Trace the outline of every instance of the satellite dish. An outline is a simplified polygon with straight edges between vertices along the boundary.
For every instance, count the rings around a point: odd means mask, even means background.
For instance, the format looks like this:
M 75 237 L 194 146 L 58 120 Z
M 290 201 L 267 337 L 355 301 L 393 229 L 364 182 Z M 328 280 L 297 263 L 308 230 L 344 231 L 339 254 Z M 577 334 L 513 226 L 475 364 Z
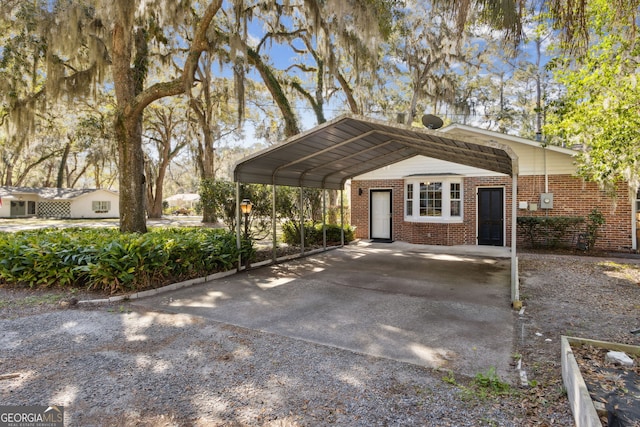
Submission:
M 443 125 L 443 120 L 437 116 L 430 114 L 426 114 L 422 116 L 422 122 L 425 127 L 429 129 L 438 129 L 442 127 Z

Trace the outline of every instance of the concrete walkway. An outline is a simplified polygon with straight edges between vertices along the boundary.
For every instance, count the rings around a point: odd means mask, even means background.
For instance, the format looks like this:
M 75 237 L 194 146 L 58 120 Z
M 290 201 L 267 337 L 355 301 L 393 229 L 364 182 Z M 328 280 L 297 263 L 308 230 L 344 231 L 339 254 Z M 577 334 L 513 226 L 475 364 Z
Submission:
M 508 375 L 512 349 L 514 314 L 510 307 L 510 269 L 508 248 L 419 246 L 402 243 L 361 243 L 282 264 L 259 268 L 196 286 L 137 300 L 133 304 L 154 310 L 197 315 L 217 321 L 372 355 L 434 368 L 452 369 L 457 373 L 471 376 L 495 366 L 502 378 Z

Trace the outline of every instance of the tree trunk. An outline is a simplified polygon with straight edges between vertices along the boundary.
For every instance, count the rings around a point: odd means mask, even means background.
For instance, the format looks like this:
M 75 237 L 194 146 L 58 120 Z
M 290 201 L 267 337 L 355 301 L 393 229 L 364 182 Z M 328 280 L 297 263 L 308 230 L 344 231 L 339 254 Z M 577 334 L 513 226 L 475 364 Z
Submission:
M 142 147 L 141 128 L 142 116 L 132 117 L 127 120 L 120 115 L 116 121 L 116 138 L 118 143 L 119 163 L 119 192 L 120 214 L 120 231 L 144 233 L 147 231 L 144 205 L 145 205 L 145 187 L 146 179 L 144 173 L 144 157 Z
M 204 148 L 202 158 L 202 181 L 215 180 L 214 158 L 215 152 L 212 132 L 204 132 Z M 217 222 L 214 206 L 207 204 L 203 204 L 203 216 L 202 223 L 213 223 Z
M 95 185 L 97 189 L 103 188 L 102 187 L 102 182 L 101 177 L 102 169 L 98 163 L 97 160 L 94 165 L 95 177 Z
M 163 185 L 167 170 L 171 161 L 179 151 L 181 147 L 179 145 L 172 153 L 171 146 L 171 132 L 169 131 L 162 139 L 163 140 L 162 149 L 160 153 L 160 162 L 157 168 L 157 175 L 154 179 L 151 172 L 147 173 L 148 185 L 148 195 L 147 199 L 148 207 L 148 218 L 158 219 L 162 217 L 163 204 Z M 149 164 L 147 169 L 152 168 Z M 155 184 L 155 195 L 153 190 Z
M 4 186 L 13 186 L 12 175 L 13 177 L 13 163 L 11 162 L 7 162 L 6 165 Z
M 284 90 L 271 69 L 262 59 L 256 51 L 247 46 L 247 54 L 249 62 L 258 70 L 264 82 L 281 112 L 285 125 L 284 133 L 286 137 L 291 137 L 300 133 L 298 123 L 294 111 L 285 94 Z
M 212 0 L 205 10 L 196 28 L 194 37 L 185 62 L 182 76 L 174 81 L 157 83 L 143 90 L 147 70 L 146 45 L 146 35 L 142 29 L 134 30 L 133 19 L 119 21 L 114 24 L 112 32 L 112 69 L 117 104 L 115 124 L 115 133 L 118 146 L 119 162 L 119 188 L 120 232 L 147 232 L 145 213 L 145 195 L 144 156 L 142 146 L 142 115 L 145 108 L 151 103 L 164 97 L 183 93 L 192 87 L 196 67 L 201 54 L 209 45 L 207 31 L 211 22 L 222 4 L 222 0 Z M 122 16 L 129 16 L 131 11 L 130 0 L 115 0 L 116 7 Z M 137 54 L 132 62 L 134 50 Z
M 352 113 L 355 114 L 361 114 L 361 112 L 353 93 L 353 90 L 345 78 L 340 72 L 336 72 L 335 75 L 347 99 L 348 104 Z
M 63 188 L 64 178 L 64 173 L 68 157 L 71 147 L 71 141 L 69 140 L 65 146 L 61 159 L 58 171 L 57 179 L 56 184 L 56 188 Z
M 190 101 L 190 108 L 194 113 L 198 124 L 202 133 L 202 137 L 198 139 L 197 148 L 197 167 L 200 179 L 203 184 L 215 181 L 215 149 L 214 144 L 216 140 L 220 138 L 219 132 L 219 128 L 214 117 L 214 110 L 220 110 L 214 107 L 214 102 L 219 104 L 226 103 L 225 98 L 218 95 L 212 97 L 211 92 L 213 81 L 211 69 L 212 65 L 212 56 L 209 54 L 205 54 L 198 72 L 202 87 L 198 100 L 193 97 Z M 214 205 L 209 203 L 202 203 L 203 223 L 213 223 L 217 222 L 217 218 Z
M 166 172 L 166 166 L 161 166 L 158 171 L 158 175 L 155 180 L 156 189 L 155 196 L 151 190 L 150 195 L 148 209 L 148 217 L 156 219 L 162 218 L 162 213 L 163 205 L 162 207 L 163 197 L 163 185 L 164 179 Z
M 113 65 L 114 85 L 117 103 L 117 110 L 115 126 L 115 134 L 118 146 L 119 162 L 119 192 L 120 232 L 147 232 L 144 204 L 145 194 L 144 160 L 142 146 L 142 111 L 131 108 L 136 96 L 136 88 L 134 70 L 131 66 L 132 53 L 133 49 L 132 42 L 133 37 L 132 29 L 116 23 L 113 32 L 113 52 L 112 57 Z

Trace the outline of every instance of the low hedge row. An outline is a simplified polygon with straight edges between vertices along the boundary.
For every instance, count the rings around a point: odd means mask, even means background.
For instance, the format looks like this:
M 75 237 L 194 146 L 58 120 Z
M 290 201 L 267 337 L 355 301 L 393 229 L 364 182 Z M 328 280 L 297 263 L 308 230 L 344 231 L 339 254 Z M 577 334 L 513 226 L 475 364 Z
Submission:
M 318 246 L 323 244 L 323 223 L 315 224 L 311 222 L 305 222 L 305 246 Z M 299 246 L 301 240 L 299 223 L 294 223 L 290 221 L 283 224 L 283 241 L 288 244 L 295 246 Z M 339 244 L 341 241 L 341 229 L 340 225 L 334 224 L 325 224 L 327 243 L 332 244 Z M 344 230 L 344 238 L 345 244 L 354 240 L 354 230 L 350 225 L 345 225 Z
M 164 228 L 152 229 L 146 234 L 122 233 L 115 229 L 76 228 L 32 230 L 13 233 L 0 232 L 0 283 L 36 287 L 72 287 L 103 291 L 111 293 L 130 292 L 153 288 L 169 283 L 233 269 L 241 252 L 244 259 L 254 256 L 254 251 L 250 242 L 243 242 L 242 249 L 238 251 L 235 235 L 225 230 L 194 228 Z

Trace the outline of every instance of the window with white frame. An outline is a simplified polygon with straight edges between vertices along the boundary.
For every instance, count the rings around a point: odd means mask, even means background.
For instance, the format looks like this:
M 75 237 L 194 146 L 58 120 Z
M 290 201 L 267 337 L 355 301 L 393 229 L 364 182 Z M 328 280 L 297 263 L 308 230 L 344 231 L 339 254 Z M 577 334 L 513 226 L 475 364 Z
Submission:
M 462 203 L 462 196 L 463 192 L 462 183 L 462 178 L 456 177 L 413 177 L 405 179 L 405 218 L 407 221 L 424 222 L 432 222 L 461 221 L 463 208 Z
M 111 202 L 109 201 L 93 201 L 92 204 L 92 210 L 96 213 L 108 213 L 111 207 Z
M 420 208 L 419 215 L 422 217 L 442 217 L 443 210 L 442 201 L 443 197 L 442 192 L 442 182 L 420 182 Z
M 457 182 L 450 182 L 450 217 L 461 217 L 462 206 L 461 195 L 461 183 Z
M 406 216 L 412 216 L 413 214 L 414 189 L 413 191 L 414 186 L 412 183 L 408 183 L 406 187 L 406 199 L 405 203 L 406 209 Z

